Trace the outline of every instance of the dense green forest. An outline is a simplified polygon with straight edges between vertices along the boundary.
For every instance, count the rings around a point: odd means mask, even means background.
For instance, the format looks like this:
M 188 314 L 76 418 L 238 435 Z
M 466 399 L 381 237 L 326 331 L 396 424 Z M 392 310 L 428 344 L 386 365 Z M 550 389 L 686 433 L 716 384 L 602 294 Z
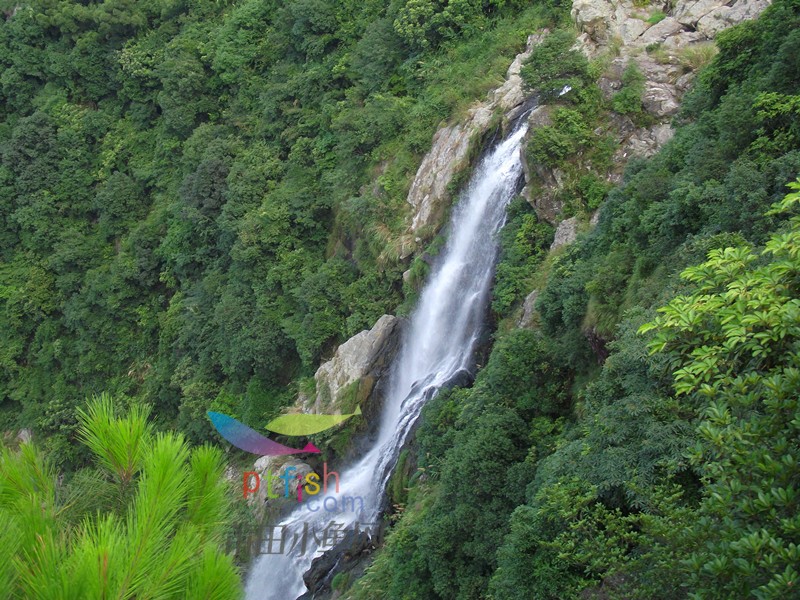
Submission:
M 568 3 L 513 0 L 352 0 L 0 1 L 0 431 L 32 430 L 36 444 L 3 450 L 0 469 L 0 597 L 16 598 L 238 597 L 235 519 L 242 517 L 223 476 L 225 463 L 204 413 L 218 409 L 258 428 L 285 407 L 336 345 L 387 314 L 411 311 L 419 281 L 402 282 L 410 259 L 401 257 L 409 184 L 436 130 L 498 84 L 528 35 L 544 25 L 555 30 L 522 70 L 528 87 L 559 106 L 552 124 L 532 134 L 525 160 L 571 169 L 579 159 L 607 165 L 611 153 L 591 131 L 611 110 L 642 121 L 639 75 L 629 70 L 622 91 L 607 103 L 598 89 L 599 66 L 573 50 Z M 416 437 L 391 485 L 392 529 L 363 578 L 335 581 L 345 597 L 362 599 L 799 598 L 800 590 L 800 187 L 786 188 L 800 173 L 800 1 L 777 0 L 760 18 L 718 34 L 718 55 L 700 74 L 674 122 L 677 135 L 653 158 L 630 162 L 619 187 L 585 177 L 572 193 L 569 214 L 601 208 L 598 225 L 561 251 L 547 254 L 553 232 L 521 197 L 510 205 L 493 292 L 491 351 L 473 386 L 445 391 L 426 405 Z M 534 327 L 515 328 L 520 303 L 533 288 L 539 289 Z M 566 82 L 576 91 L 562 98 L 546 95 Z
M 398 240 L 405 226 L 407 189 L 437 127 L 501 81 L 510 60 L 551 9 L 511 2 L 463 2 L 447 8 L 431 3 L 434 14 L 417 14 L 427 3 L 302 1 L 197 2 L 123 1 L 0 3 L 6 15 L 0 29 L 0 149 L 0 242 L 1 318 L 0 427 L 34 427 L 62 465 L 70 467 L 87 460 L 73 440 L 77 425 L 75 408 L 93 393 L 110 392 L 122 403 L 147 401 L 161 427 L 177 428 L 196 443 L 213 438 L 204 413 L 212 406 L 257 426 L 295 398 L 298 380 L 313 373 L 325 352 L 403 303 Z

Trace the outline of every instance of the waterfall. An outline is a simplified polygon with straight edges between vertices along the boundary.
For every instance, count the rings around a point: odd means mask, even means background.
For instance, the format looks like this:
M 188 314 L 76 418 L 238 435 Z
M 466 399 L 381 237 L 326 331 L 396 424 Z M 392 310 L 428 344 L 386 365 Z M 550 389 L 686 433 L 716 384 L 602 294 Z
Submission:
M 332 520 L 338 528 L 351 528 L 357 523 L 366 524 L 378 522 L 387 484 L 402 448 L 425 402 L 462 371 L 471 369 L 488 301 L 497 249 L 497 233 L 505 220 L 505 208 L 516 192 L 522 169 L 520 149 L 528 125 L 522 118 L 509 136 L 482 158 L 453 211 L 448 240 L 436 263 L 406 330 L 400 351 L 393 365 L 376 442 L 362 458 L 346 469 L 340 469 L 341 494 L 333 493 L 333 477 L 328 492 L 315 497 L 316 513 L 304 502 L 273 529 L 275 536 L 286 530 L 286 548 L 269 539 L 266 543 L 273 545 L 253 563 L 246 585 L 246 599 L 251 600 L 284 600 L 296 598 L 306 591 L 302 578 L 316 555 L 321 555 L 322 533 Z M 353 509 L 345 512 L 327 512 L 321 508 L 329 498 L 328 506 Z M 363 506 L 354 502 L 343 507 L 342 496 L 363 499 Z

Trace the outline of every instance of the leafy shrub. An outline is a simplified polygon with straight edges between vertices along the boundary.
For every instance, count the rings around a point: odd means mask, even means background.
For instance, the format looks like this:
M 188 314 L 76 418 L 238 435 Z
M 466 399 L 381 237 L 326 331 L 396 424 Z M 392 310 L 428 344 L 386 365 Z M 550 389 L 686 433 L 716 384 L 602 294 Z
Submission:
M 552 125 L 536 128 L 532 134 L 526 151 L 528 159 L 532 162 L 551 167 L 557 166 L 568 157 L 572 156 L 587 145 L 591 138 L 591 131 L 587 125 L 584 117 L 578 111 L 565 107 L 559 107 L 553 112 Z
M 527 88 L 539 93 L 541 102 L 548 102 L 556 99 L 566 86 L 571 87 L 576 93 L 589 82 L 589 63 L 585 56 L 580 52 L 571 48 L 575 42 L 575 35 L 565 30 L 556 30 L 550 34 L 535 48 L 521 70 L 521 74 Z
M 500 235 L 501 255 L 495 273 L 495 281 L 492 293 L 492 310 L 500 315 L 505 316 L 512 307 L 516 303 L 530 290 L 531 277 L 537 265 L 545 255 L 552 241 L 553 231 L 551 226 L 537 219 L 531 207 L 522 197 L 513 200 L 508 209 L 508 220 Z
M 594 210 L 600 207 L 613 185 L 608 181 L 601 178 L 594 174 L 590 174 L 581 176 L 577 183 L 577 191 L 582 201 L 589 210 Z
M 637 116 L 641 115 L 643 111 L 642 100 L 642 95 L 645 89 L 645 79 L 635 62 L 631 61 L 626 67 L 622 76 L 622 88 L 612 97 L 612 106 L 615 111 L 619 113 L 633 116 Z
M 503 6 L 503 0 L 467 0 L 455 3 L 441 2 L 437 0 L 407 0 L 400 9 L 394 24 L 395 30 L 410 47 L 420 50 L 436 47 L 441 40 L 450 39 L 461 33 L 468 33 L 484 25 L 487 15 Z
M 800 425 L 793 417 L 798 410 L 799 366 L 794 349 L 800 340 L 800 329 L 797 325 L 797 287 L 800 276 L 800 217 L 792 216 L 788 230 L 773 235 L 759 257 L 748 246 L 711 250 L 706 262 L 681 273 L 694 289 L 672 300 L 653 322 L 642 327 L 643 332 L 655 329 L 658 333 L 649 345 L 652 351 L 669 352 L 673 360 L 676 395 L 690 397 L 697 405 L 701 419 L 698 444 L 692 449 L 691 460 L 708 482 L 696 517 L 679 536 L 699 542 L 685 562 L 690 586 L 715 599 L 743 593 L 760 598 L 781 598 L 793 594 L 797 578 L 798 516 L 794 506 L 800 473 Z M 800 201 L 800 180 L 775 210 L 796 214 Z

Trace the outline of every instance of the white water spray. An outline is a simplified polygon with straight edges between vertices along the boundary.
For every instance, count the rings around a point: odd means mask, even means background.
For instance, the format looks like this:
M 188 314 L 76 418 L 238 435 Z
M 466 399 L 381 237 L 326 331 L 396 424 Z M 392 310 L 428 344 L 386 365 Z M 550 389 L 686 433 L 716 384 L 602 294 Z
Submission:
M 288 539 L 283 553 L 263 553 L 252 566 L 246 585 L 246 600 L 284 600 L 296 598 L 306 592 L 302 577 L 321 550 L 312 532 L 319 538 L 330 522 L 349 529 L 356 523 L 374 523 L 380 519 L 381 504 L 387 484 L 403 446 L 417 419 L 424 403 L 461 371 L 471 369 L 488 301 L 497 249 L 496 235 L 504 222 L 506 206 L 515 194 L 522 169 L 520 148 L 528 123 L 524 120 L 509 136 L 481 160 L 454 210 L 450 224 L 450 236 L 422 293 L 394 363 L 376 442 L 362 458 L 346 470 L 341 470 L 341 494 L 328 493 L 341 509 L 343 495 L 364 498 L 363 510 L 329 513 L 322 508 L 325 498 L 318 497 L 317 512 L 311 512 L 305 504 L 297 508 L 276 527 L 286 529 Z M 302 535 L 307 532 L 305 549 L 293 537 Z

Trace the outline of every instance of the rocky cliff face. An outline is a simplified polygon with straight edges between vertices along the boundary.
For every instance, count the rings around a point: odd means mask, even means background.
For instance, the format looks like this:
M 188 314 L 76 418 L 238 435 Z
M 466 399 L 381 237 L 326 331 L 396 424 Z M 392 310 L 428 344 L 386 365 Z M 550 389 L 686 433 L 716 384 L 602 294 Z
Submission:
M 409 229 L 408 243 L 404 245 L 406 257 L 415 249 L 417 244 L 440 226 L 446 208 L 452 199 L 448 187 L 458 173 L 469 167 L 472 150 L 493 123 L 495 116 L 501 116 L 507 122 L 517 116 L 526 98 L 520 71 L 535 45 L 541 42 L 545 34 L 541 32 L 529 37 L 525 50 L 517 55 L 507 71 L 506 80 L 500 87 L 490 92 L 483 102 L 478 103 L 469 110 L 465 119 L 460 122 L 442 127 L 434 135 L 432 147 L 423 159 L 410 189 L 407 200 L 413 209 Z
M 383 315 L 370 330 L 360 332 L 339 346 L 332 358 L 320 366 L 315 375 L 316 395 L 312 398 L 304 398 L 302 404 L 303 412 L 322 413 L 351 413 L 356 407 L 366 403 L 362 408 L 367 420 L 376 410 L 375 404 L 379 404 L 373 393 L 376 389 L 376 384 L 387 370 L 396 351 L 399 340 L 400 318 L 390 315 Z
M 590 58 L 606 55 L 609 59 L 608 67 L 598 83 L 606 98 L 610 99 L 622 86 L 622 74 L 631 62 L 636 63 L 646 82 L 642 102 L 649 118 L 647 127 L 638 126 L 627 116 L 613 114 L 610 126 L 619 148 L 614 158 L 614 170 L 608 174 L 609 181 L 618 182 L 625 165 L 630 158 L 651 156 L 672 137 L 671 120 L 704 57 L 713 54 L 713 38 L 718 32 L 744 20 L 755 18 L 769 5 L 769 0 L 673 0 L 650 2 L 623 0 L 574 0 L 571 13 L 579 32 L 578 48 Z M 404 258 L 412 254 L 421 242 L 440 226 L 446 209 L 452 199 L 447 188 L 458 173 L 469 166 L 472 145 L 492 125 L 495 115 L 502 114 L 507 121 L 517 115 L 526 100 L 520 69 L 531 52 L 547 33 L 543 31 L 529 37 L 526 50 L 517 56 L 509 68 L 506 82 L 470 110 L 463 121 L 443 127 L 435 134 L 432 147 L 421 163 L 407 199 L 413 209 L 408 234 L 402 244 Z M 563 174 L 556 169 L 527 169 L 525 194 L 541 218 L 556 225 L 561 219 L 562 208 L 555 193 L 563 184 Z M 538 107 L 530 117 L 532 129 L 549 123 L 549 106 Z M 529 185 L 535 181 L 535 191 Z
M 652 154 L 672 136 L 668 121 L 677 111 L 681 97 L 689 87 L 699 64 L 697 55 L 713 51 L 710 42 L 718 32 L 742 21 L 757 17 L 769 4 L 769 0 L 683 0 L 651 3 L 644 7 L 637 2 L 610 0 L 574 0 L 571 14 L 581 34 L 578 41 L 582 50 L 591 58 L 614 47 L 618 53 L 600 82 L 601 89 L 608 95 L 619 89 L 622 72 L 629 62 L 635 62 L 645 77 L 644 108 L 658 122 L 647 128 L 628 132 L 623 142 L 624 149 L 620 157 L 623 161 L 631 156 Z
M 590 59 L 606 60 L 607 64 L 597 84 L 608 101 L 622 88 L 623 73 L 632 62 L 644 78 L 644 89 L 641 98 L 646 117 L 637 124 L 630 116 L 610 113 L 601 133 L 611 134 L 617 146 L 610 171 L 603 174 L 609 183 L 619 183 L 625 166 L 631 158 L 652 156 L 674 135 L 671 122 L 699 67 L 712 58 L 715 50 L 713 39 L 720 31 L 745 20 L 757 17 L 769 4 L 769 0 L 670 0 L 650 3 L 626 0 L 574 0 L 571 15 L 579 31 L 576 47 Z M 590 228 L 597 222 L 598 210 L 587 223 L 580 224 L 587 216 L 563 219 L 562 212 L 564 208 L 560 193 L 565 184 L 565 174 L 559 169 L 524 162 L 526 183 L 523 194 L 535 209 L 539 217 L 558 227 L 550 250 L 554 251 L 574 241 L 579 231 Z M 529 327 L 536 322 L 535 305 L 536 292 L 532 291 L 520 311 L 518 326 Z M 536 108 L 529 117 L 530 131 L 550 124 L 553 107 L 545 105 Z
M 619 183 L 625 166 L 631 158 L 651 156 L 673 136 L 671 121 L 678 110 L 681 99 L 692 83 L 696 70 L 712 57 L 715 51 L 712 39 L 720 31 L 744 20 L 754 18 L 768 6 L 768 0 L 671 0 L 656 2 L 645 2 L 625 0 L 574 0 L 571 15 L 580 33 L 576 45 L 588 58 L 606 60 L 608 64 L 598 82 L 605 99 L 610 100 L 622 87 L 623 73 L 632 62 L 645 79 L 642 99 L 647 125 L 638 124 L 629 116 L 611 113 L 603 132 L 613 136 L 618 148 L 613 158 L 613 168 L 603 176 L 611 183 Z M 536 210 L 539 217 L 556 226 L 560 221 L 563 204 L 559 197 L 564 185 L 564 174 L 558 169 L 534 165 L 526 170 L 526 187 L 522 193 Z M 541 106 L 531 116 L 531 133 L 537 127 L 549 124 L 550 107 Z

